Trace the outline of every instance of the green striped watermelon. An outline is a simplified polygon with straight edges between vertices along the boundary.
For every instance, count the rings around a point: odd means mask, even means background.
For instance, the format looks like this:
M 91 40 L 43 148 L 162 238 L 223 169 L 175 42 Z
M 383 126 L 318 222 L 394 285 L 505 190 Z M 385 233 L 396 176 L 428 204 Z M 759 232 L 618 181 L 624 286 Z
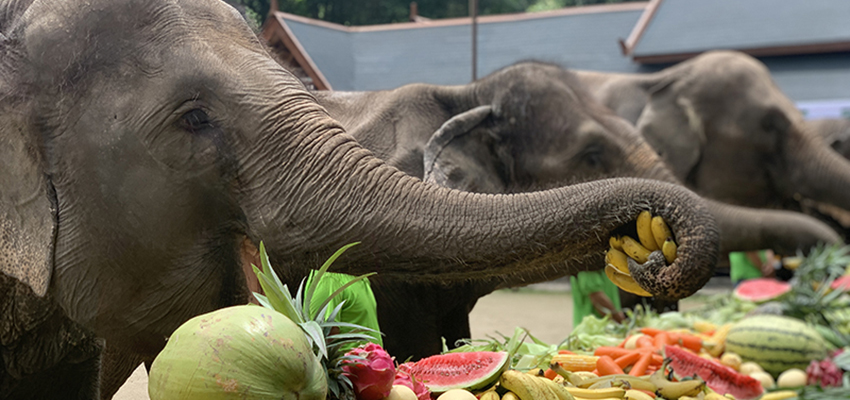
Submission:
M 825 341 L 815 330 L 799 320 L 787 317 L 772 315 L 757 315 L 743 320 L 735 324 L 730 330 L 726 338 L 726 351 L 740 355 L 743 361 L 752 361 L 757 363 L 767 372 L 771 373 L 775 377 L 785 370 L 792 368 L 806 369 L 811 360 L 819 360 L 825 358 L 827 354 Z

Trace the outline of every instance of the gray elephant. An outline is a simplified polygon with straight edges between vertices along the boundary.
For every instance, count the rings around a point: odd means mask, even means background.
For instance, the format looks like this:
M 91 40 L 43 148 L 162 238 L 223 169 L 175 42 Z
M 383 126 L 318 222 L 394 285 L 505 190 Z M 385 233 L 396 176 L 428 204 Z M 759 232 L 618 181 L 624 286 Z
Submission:
M 188 318 L 220 307 L 247 302 L 249 295 L 242 262 L 243 243 L 264 241 L 280 277 L 293 286 L 337 248 L 353 241 L 363 241 L 335 264 L 335 271 L 354 274 L 378 271 L 373 283 L 388 350 L 401 359 L 439 352 L 440 342 L 433 325 L 438 307 L 455 299 L 438 296 L 441 289 L 466 285 L 470 293 L 549 280 L 585 269 L 601 269 L 608 236 L 630 224 L 642 209 L 665 217 L 679 241 L 679 257 L 669 266 L 657 258 L 634 268 L 633 278 L 655 295 L 680 298 L 696 292 L 712 275 L 719 247 L 717 228 L 703 201 L 689 190 L 668 183 L 636 179 L 603 180 L 529 194 L 498 196 L 465 193 L 427 184 L 388 165 L 361 146 L 323 109 L 292 74 L 277 65 L 238 14 L 223 2 L 212 0 L 90 0 L 84 1 L 0 0 L 0 168 L 1 272 L 31 288 L 3 304 L 5 322 L 10 309 L 46 294 L 47 310 L 57 304 L 83 338 L 93 335 L 119 354 L 133 354 L 133 360 L 154 358 L 171 332 Z M 71 365 L 79 359 L 52 357 L 29 375 L 38 376 L 51 368 Z M 92 393 L 68 392 L 55 398 L 85 398 Z M 4 353 L 23 350 L 18 343 L 3 343 Z M 33 387 L 36 398 L 45 387 Z
M 729 51 L 712 51 L 653 74 L 619 74 L 579 71 L 578 76 L 595 97 L 618 114 L 636 125 L 645 138 L 662 156 L 678 179 L 703 196 L 739 205 L 800 210 L 796 202 L 801 198 L 850 210 L 850 162 L 831 150 L 829 145 L 805 127 L 802 114 L 774 83 L 767 68 L 757 60 L 742 53 Z
M 414 84 L 387 91 L 367 92 L 314 92 L 318 100 L 363 145 L 406 173 L 452 188 L 473 192 L 496 193 L 518 193 L 558 187 L 566 184 L 610 177 L 641 177 L 676 183 L 676 179 L 663 162 L 632 125 L 593 99 L 571 72 L 555 65 L 536 62 L 524 62 L 502 69 L 470 85 L 446 86 Z M 750 209 L 709 201 L 709 207 L 721 227 L 721 249 L 727 251 L 777 247 L 793 254 L 797 248 L 807 248 L 819 242 L 836 242 L 841 238 L 825 224 L 799 213 Z M 469 300 L 444 307 L 442 320 L 448 322 L 442 333 L 449 343 L 469 335 L 468 314 L 479 296 L 464 297 L 467 288 L 458 288 L 456 298 Z
M 829 146 L 845 159 L 850 159 L 850 120 L 841 118 L 828 118 L 822 119 L 808 120 L 804 122 L 805 127 L 810 131 L 823 138 L 825 144 Z M 846 237 L 850 234 L 850 210 L 843 209 L 832 205 L 804 199 L 801 201 L 804 210 L 828 222 L 838 230 Z

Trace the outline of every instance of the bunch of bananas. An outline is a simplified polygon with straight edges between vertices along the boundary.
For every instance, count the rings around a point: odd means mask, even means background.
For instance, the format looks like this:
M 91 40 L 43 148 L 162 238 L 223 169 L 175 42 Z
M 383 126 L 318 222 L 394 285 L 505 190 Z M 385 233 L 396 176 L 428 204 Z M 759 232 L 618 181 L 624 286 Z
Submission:
M 499 385 L 509 391 L 501 397 L 501 400 L 517 400 L 510 397 L 514 396 L 521 400 L 575 400 L 573 396 L 569 393 L 563 385 L 559 384 L 554 381 L 547 378 L 514 370 L 507 370 L 500 377 Z M 497 400 L 494 398 L 486 398 L 483 394 L 480 400 Z M 485 392 L 485 395 L 491 396 L 487 394 L 491 392 Z
M 636 224 L 638 240 L 628 236 L 612 236 L 609 241 L 611 247 L 606 254 L 606 262 L 605 273 L 614 284 L 625 291 L 641 296 L 648 297 L 653 296 L 637 284 L 631 275 L 628 265 L 629 257 L 641 264 L 646 263 L 651 253 L 655 251 L 660 251 L 669 265 L 677 258 L 677 245 L 673 238 L 673 234 L 664 220 L 661 216 L 652 216 L 649 211 L 642 211 L 637 218 Z

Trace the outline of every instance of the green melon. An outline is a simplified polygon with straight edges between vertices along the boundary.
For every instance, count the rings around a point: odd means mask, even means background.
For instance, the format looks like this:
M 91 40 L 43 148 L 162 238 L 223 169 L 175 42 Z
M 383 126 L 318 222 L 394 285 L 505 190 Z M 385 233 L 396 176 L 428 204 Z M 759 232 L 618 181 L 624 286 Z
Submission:
M 787 317 L 771 315 L 757 315 L 743 320 L 735 324 L 730 330 L 726 338 L 725 350 L 740 355 L 743 361 L 752 361 L 757 363 L 767 372 L 775 377 L 785 370 L 792 368 L 806 369 L 811 360 L 819 360 L 825 358 L 827 354 L 827 348 L 823 338 L 815 330 L 799 320 Z
M 148 390 L 151 400 L 236 399 L 326 400 L 328 390 L 326 372 L 314 353 L 301 328 L 281 313 L 261 307 L 246 305 L 225 308 L 193 318 L 182 325 L 171 335 L 164 349 L 154 360 L 150 373 Z

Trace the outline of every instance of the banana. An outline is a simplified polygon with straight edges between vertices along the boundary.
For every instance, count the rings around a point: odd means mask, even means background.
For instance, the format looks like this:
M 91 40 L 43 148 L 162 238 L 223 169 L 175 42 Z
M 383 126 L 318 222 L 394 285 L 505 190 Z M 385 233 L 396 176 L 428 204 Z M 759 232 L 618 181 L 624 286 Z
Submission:
M 494 390 L 487 390 L 480 395 L 479 399 L 482 400 L 499 400 L 500 398 L 498 393 Z
M 532 375 L 539 376 L 543 376 L 544 374 L 544 370 L 540 368 L 534 368 L 526 372 Z
M 636 222 L 637 232 L 638 238 L 641 244 L 650 251 L 661 250 L 660 246 L 656 242 L 651 227 L 651 223 L 652 217 L 649 211 L 642 211 L 638 216 Z
M 653 295 L 648 292 L 637 284 L 637 283 L 630 275 L 620 272 L 617 268 L 610 264 L 605 267 L 606 276 L 617 286 L 623 290 L 640 296 L 650 297 Z
M 632 238 L 628 236 L 623 236 L 622 241 L 623 251 L 629 256 L 634 259 L 639 263 L 642 264 L 647 262 L 650 251 L 641 244 Z
M 567 387 L 566 389 L 572 396 L 589 399 L 617 398 L 622 399 L 625 395 L 625 390 L 621 388 L 588 389 Z
M 798 395 L 796 391 L 790 390 L 784 390 L 780 391 L 776 391 L 764 394 L 761 398 L 761 400 L 782 400 L 796 398 Z
M 554 380 L 550 380 L 544 377 L 540 380 L 557 396 L 558 400 L 575 400 L 575 399 L 565 386 L 558 384 Z
M 513 392 L 509 391 L 502 395 L 501 400 L 519 400 L 519 397 Z
M 622 242 L 619 236 L 611 236 L 609 239 L 609 243 L 611 247 L 620 251 L 622 251 Z
M 555 392 L 551 391 L 547 385 L 538 379 L 544 379 L 525 373 L 514 370 L 507 370 L 500 376 L 500 385 L 506 389 L 516 394 L 519 400 L 560 400 Z
M 668 264 L 672 264 L 677 256 L 677 245 L 670 236 L 662 245 L 662 252 Z
M 705 383 L 700 379 L 696 379 L 684 381 L 672 382 L 667 379 L 664 375 L 664 366 L 650 376 L 650 381 L 657 386 L 656 394 L 664 398 L 673 400 L 678 399 L 683 396 L 695 396 L 705 389 Z
M 632 389 L 636 389 L 645 390 L 650 392 L 654 392 L 658 389 L 655 384 L 639 377 L 634 377 L 626 374 L 626 377 L 616 378 L 612 381 L 612 387 L 621 387 L 627 390 Z
M 606 262 L 612 265 L 622 272 L 628 274 L 630 273 L 628 267 L 628 256 L 623 252 L 612 247 L 608 251 L 606 254 Z
M 651 221 L 651 228 L 652 234 L 659 249 L 663 249 L 663 244 L 668 238 L 673 237 L 672 232 L 664 220 L 661 216 L 654 216 Z
M 624 400 L 653 400 L 653 397 L 639 390 L 632 389 L 625 392 Z

